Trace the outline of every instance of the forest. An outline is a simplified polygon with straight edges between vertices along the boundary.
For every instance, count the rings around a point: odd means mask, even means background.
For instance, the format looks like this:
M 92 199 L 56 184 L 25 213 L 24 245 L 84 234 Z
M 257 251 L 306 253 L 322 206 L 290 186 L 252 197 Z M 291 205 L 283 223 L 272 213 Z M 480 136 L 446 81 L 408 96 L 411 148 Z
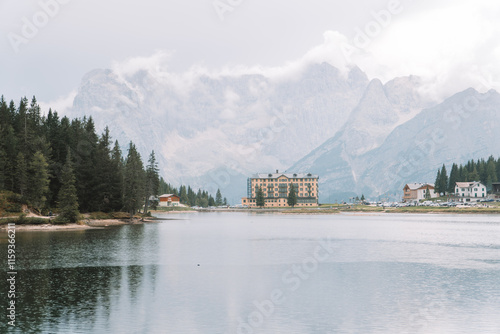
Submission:
M 199 206 L 222 205 L 225 201 L 218 189 L 216 199 L 205 191 L 200 190 L 196 193 L 188 186 L 181 185 L 179 189 L 170 186 L 159 174 L 159 169 L 154 150 L 151 152 L 145 165 L 133 142 L 129 142 L 126 157 L 122 153 L 118 141 L 113 141 L 108 127 L 98 136 L 92 117 L 75 118 L 71 120 L 67 116 L 60 117 L 57 112 L 50 109 L 45 116 L 34 96 L 30 102 L 25 96 L 17 105 L 11 100 L 8 104 L 2 95 L 0 99 L 0 191 L 15 199 L 17 203 L 27 205 L 36 212 L 43 214 L 58 212 L 61 220 L 66 222 L 77 221 L 79 212 L 110 212 L 123 211 L 134 214 L 143 208 L 144 212 L 158 203 L 154 199 L 157 195 L 165 193 L 174 193 L 180 196 L 182 204 Z
M 487 159 L 482 158 L 476 161 L 472 159 L 467 162 L 468 163 L 458 165 L 457 163 L 453 163 L 450 172 L 449 177 L 445 165 L 443 164 L 442 168 L 437 171 L 435 186 L 436 192 L 445 194 L 448 193 L 454 194 L 455 190 L 455 182 L 466 182 L 479 181 L 487 187 L 488 193 L 492 188 L 492 183 L 497 182 L 500 178 L 500 158 L 496 159 L 492 156 Z

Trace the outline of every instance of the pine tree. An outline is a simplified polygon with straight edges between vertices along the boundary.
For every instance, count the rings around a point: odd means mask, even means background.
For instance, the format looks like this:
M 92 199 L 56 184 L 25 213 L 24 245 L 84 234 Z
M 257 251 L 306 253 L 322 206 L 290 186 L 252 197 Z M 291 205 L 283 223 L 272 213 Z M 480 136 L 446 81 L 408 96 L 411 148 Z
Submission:
M 468 177 L 468 181 L 471 182 L 475 181 L 479 181 L 479 174 L 475 165 L 472 171 L 473 172 L 469 172 Z
M 440 189 L 441 181 L 441 171 L 438 169 L 436 178 L 435 183 L 435 190 L 438 194 L 441 193 L 441 187 Z
M 208 195 L 208 206 L 215 206 L 215 202 L 214 198 L 210 195 L 209 197 Z
M 112 211 L 117 211 L 121 210 L 123 206 L 124 184 L 124 164 L 121 150 L 118 142 L 116 140 L 112 151 L 111 162 L 111 167 L 113 172 L 109 181 L 110 187 L 110 207 Z
M 365 200 L 364 194 L 363 193 L 360 199 L 363 203 Z
M 131 141 L 129 145 L 129 150 L 125 164 L 124 171 L 124 206 L 126 211 L 133 215 L 139 210 L 142 205 L 144 197 L 144 182 L 145 174 L 142 161 L 138 152 L 134 144 Z
M 5 188 L 6 160 L 6 154 L 3 148 L 4 147 L 0 147 L 0 190 L 4 190 Z
M 443 193 L 445 196 L 448 186 L 448 180 L 447 171 L 445 165 L 443 164 L 440 174 L 439 187 L 440 191 L 437 193 L 439 194 Z
M 261 187 L 260 186 L 257 190 L 256 195 L 256 205 L 259 207 L 264 207 L 265 205 L 265 200 L 264 193 Z
M 220 190 L 221 189 L 217 189 L 215 201 L 215 205 L 217 206 L 221 206 L 223 203 L 222 196 Z
M 16 170 L 15 179 L 16 187 L 15 191 L 23 196 L 27 194 L 26 193 L 28 182 L 28 169 L 27 164 L 25 160 L 24 154 L 21 152 L 19 152 L 16 158 Z
M 190 186 L 188 186 L 187 193 L 189 204 L 189 206 L 195 206 L 196 204 L 196 194 Z
M 149 207 L 150 197 L 158 195 L 159 185 L 160 181 L 159 176 L 159 169 L 156 160 L 154 151 L 152 151 L 150 155 L 146 169 L 145 197 L 145 208 L 144 210 L 147 214 Z
M 453 194 L 455 190 L 455 185 L 459 180 L 459 171 L 458 167 L 456 163 L 453 163 L 450 173 L 448 184 L 447 192 L 451 194 Z
M 179 192 L 180 202 L 183 204 L 189 205 L 189 199 L 187 195 L 187 190 L 185 185 L 181 185 L 179 189 Z
M 48 164 L 43 154 L 38 150 L 34 155 L 33 159 L 29 166 L 28 173 L 28 178 L 30 182 L 30 187 L 28 190 L 28 198 L 33 207 L 39 211 L 43 208 L 47 199 L 46 196 L 49 190 L 49 181 Z
M 95 127 L 91 116 L 87 121 L 85 117 L 81 122 L 75 121 L 72 123 L 78 139 L 75 147 L 76 149 L 76 160 L 75 171 L 77 179 L 77 183 L 78 197 L 80 208 L 83 212 L 87 212 L 97 210 L 95 203 L 95 194 L 94 192 L 96 184 L 95 171 L 96 173 L 96 150 L 98 142 L 98 138 L 95 132 Z
M 66 161 L 64 165 L 62 170 L 60 184 L 61 182 L 61 187 L 58 194 L 58 206 L 59 214 L 55 221 L 58 223 L 73 223 L 77 222 L 79 218 L 77 190 L 75 184 L 76 181 L 72 166 L 72 162 L 70 152 L 70 150 L 68 150 Z
M 290 185 L 290 189 L 287 200 L 287 204 L 292 207 L 294 207 L 297 203 L 297 197 L 294 184 L 292 182 Z
M 429 186 L 427 186 L 424 197 L 426 198 L 424 199 L 429 199 L 431 198 L 431 194 L 430 191 Z

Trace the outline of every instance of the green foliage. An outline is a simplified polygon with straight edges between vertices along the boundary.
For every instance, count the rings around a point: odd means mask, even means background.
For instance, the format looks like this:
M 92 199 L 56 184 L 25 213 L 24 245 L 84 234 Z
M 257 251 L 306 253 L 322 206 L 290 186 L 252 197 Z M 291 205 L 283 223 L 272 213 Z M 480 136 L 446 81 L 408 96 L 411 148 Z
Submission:
M 287 200 L 287 204 L 292 207 L 294 207 L 297 203 L 297 197 L 295 187 L 293 184 L 291 184 L 290 189 Z
M 30 101 L 24 96 L 17 105 L 12 100 L 8 104 L 2 95 L 0 101 L 0 189 L 15 192 L 21 195 L 39 210 L 49 210 L 60 204 L 59 194 L 62 187 L 62 175 L 68 151 L 70 151 L 79 207 L 79 211 L 84 212 L 102 211 L 107 212 L 126 210 L 134 212 L 140 209 L 147 199 L 146 192 L 155 195 L 167 193 L 179 194 L 179 190 L 159 178 L 159 169 L 153 151 L 145 171 L 137 151 L 133 145 L 132 153 L 124 160 L 118 142 L 114 142 L 113 149 L 109 129 L 106 128 L 100 137 L 96 133 L 95 125 L 91 117 L 71 120 L 67 117 L 61 117 L 50 109 L 44 117 L 35 97 Z M 186 196 L 182 196 L 185 204 L 206 206 L 215 204 L 213 197 L 203 190 L 199 195 L 187 186 Z M 17 211 L 22 204 L 12 204 L 10 210 Z M 135 179 L 134 172 L 140 177 Z M 126 178 L 134 182 L 126 182 Z M 45 163 L 41 160 L 42 155 Z
M 130 141 L 128 155 L 125 163 L 124 174 L 124 209 L 132 215 L 134 215 L 142 206 L 145 194 L 144 186 L 145 178 L 145 172 L 141 158 L 134 144 Z
M 146 178 L 145 185 L 145 201 L 144 212 L 148 212 L 149 207 L 150 203 L 150 196 L 157 196 L 159 188 L 160 183 L 159 174 L 159 170 L 154 151 L 152 151 L 150 155 L 146 169 L 146 173 L 145 178 Z
M 467 182 L 478 181 L 487 186 L 488 191 L 491 191 L 492 183 L 497 182 L 500 178 L 500 158 L 496 159 L 491 155 L 487 160 L 483 159 L 479 159 L 476 161 L 472 159 L 465 164 L 458 165 L 453 162 L 449 178 L 446 177 L 446 169 L 444 165 L 441 170 L 438 170 L 435 186 L 436 188 L 436 192 L 445 192 L 441 189 L 446 189 L 447 192 L 454 193 L 455 185 L 456 182 Z
M 256 205 L 259 207 L 264 207 L 265 205 L 265 200 L 264 193 L 261 187 L 260 186 L 257 190 L 256 195 Z
M 75 184 L 75 178 L 72 166 L 72 163 L 70 151 L 68 151 L 67 155 L 66 162 L 62 170 L 61 181 L 61 187 L 59 191 L 58 198 L 59 202 L 58 203 L 59 214 L 55 220 L 59 223 L 76 223 L 79 219 L 79 207 L 77 194 L 77 190 Z
M 24 155 L 22 152 L 19 152 L 16 158 L 16 172 L 15 176 L 16 186 L 15 191 L 22 195 L 25 195 L 26 193 L 28 181 L 28 170 Z
M 129 213 L 125 212 L 114 212 L 112 213 L 111 214 L 112 218 L 117 219 L 127 219 L 131 218 L 131 215 Z
M 49 220 L 44 218 L 30 217 L 25 217 L 27 216 L 23 214 L 18 217 L 14 218 L 5 218 L 0 220 L 0 225 L 6 225 L 10 223 L 13 223 L 17 225 L 36 225 L 49 224 L 52 222 Z
M 215 204 L 216 206 L 220 206 L 223 205 L 223 201 L 221 191 L 220 193 L 220 189 L 217 189 L 216 197 L 215 200 Z
M 38 150 L 34 155 L 32 161 L 29 166 L 28 172 L 29 172 L 29 187 L 27 196 L 32 206 L 40 211 L 45 204 L 46 200 L 46 196 L 49 190 L 49 183 L 50 183 L 48 171 L 48 164 L 43 154 Z
M 113 215 L 112 213 L 100 212 L 92 212 L 88 214 L 89 219 L 99 220 L 112 219 L 113 219 Z M 128 217 L 128 214 L 127 215 Z

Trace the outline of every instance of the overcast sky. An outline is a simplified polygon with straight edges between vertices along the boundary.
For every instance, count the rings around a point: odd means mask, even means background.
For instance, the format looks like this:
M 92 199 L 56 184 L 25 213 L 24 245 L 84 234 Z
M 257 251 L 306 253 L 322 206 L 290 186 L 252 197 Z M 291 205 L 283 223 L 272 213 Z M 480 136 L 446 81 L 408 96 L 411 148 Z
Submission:
M 161 62 L 162 70 L 174 73 L 183 73 L 194 67 L 223 73 L 260 71 L 270 75 L 295 70 L 305 63 L 326 61 L 340 68 L 358 65 L 372 78 L 379 77 L 383 82 L 397 76 L 415 74 L 434 84 L 429 86 L 438 98 L 471 86 L 481 90 L 500 87 L 500 8 L 499 1 L 474 0 L 435 1 L 425 0 L 354 0 L 349 2 L 326 0 L 197 0 L 136 1 L 122 0 L 0 0 L 0 94 L 17 101 L 21 96 L 36 95 L 39 101 L 56 103 L 76 91 L 83 75 L 94 68 L 118 68 L 131 65 L 156 66 L 155 62 Z

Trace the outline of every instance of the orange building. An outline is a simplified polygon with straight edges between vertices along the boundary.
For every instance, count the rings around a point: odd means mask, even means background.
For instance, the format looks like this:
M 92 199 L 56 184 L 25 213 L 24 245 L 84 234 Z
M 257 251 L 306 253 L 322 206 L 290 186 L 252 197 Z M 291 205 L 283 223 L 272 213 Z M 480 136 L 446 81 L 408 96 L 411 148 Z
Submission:
M 242 198 L 242 205 L 250 207 L 257 207 L 256 202 L 256 195 L 259 188 L 263 190 L 265 201 L 265 207 L 288 207 L 287 200 L 291 187 L 293 184 L 297 197 L 297 202 L 296 206 L 300 207 L 313 206 L 318 206 L 318 184 L 319 176 L 308 173 L 281 173 L 280 172 L 266 174 L 262 173 L 256 174 L 247 179 L 247 197 Z
M 164 194 L 159 197 L 159 206 L 162 207 L 178 206 L 180 202 L 180 197 L 176 195 L 172 194 Z

